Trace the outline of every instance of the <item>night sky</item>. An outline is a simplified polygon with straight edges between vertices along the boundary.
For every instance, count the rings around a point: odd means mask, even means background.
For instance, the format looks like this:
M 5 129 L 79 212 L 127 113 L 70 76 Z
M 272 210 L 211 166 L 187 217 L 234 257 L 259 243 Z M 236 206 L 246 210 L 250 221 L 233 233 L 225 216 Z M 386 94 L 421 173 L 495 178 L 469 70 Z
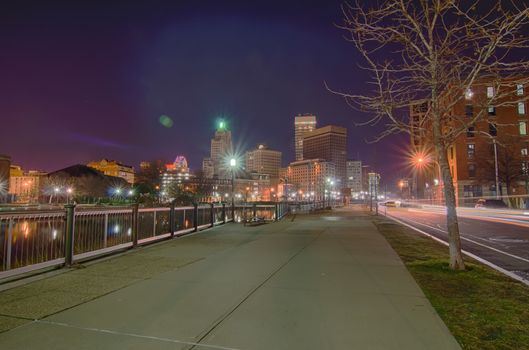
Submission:
M 119 1 L 17 1 L 0 7 L 0 152 L 11 155 L 14 163 L 29 169 L 53 170 L 106 157 L 138 167 L 140 160 L 164 159 L 172 160 L 178 155 L 186 155 L 193 171 L 201 167 L 201 159 L 209 154 L 209 141 L 214 131 L 216 119 L 222 116 L 229 122 L 235 143 L 241 149 L 249 148 L 261 141 L 282 152 L 284 166 L 293 159 L 293 117 L 300 112 L 317 114 L 319 125 L 334 124 L 348 127 L 348 158 L 358 158 L 378 169 L 389 182 L 404 171 L 402 153 L 406 140 L 405 136 L 393 137 L 377 144 L 366 144 L 364 139 L 377 133 L 373 128 L 355 127 L 354 122 L 363 120 L 361 115 L 348 107 L 342 99 L 325 90 L 324 80 L 333 88 L 354 91 L 365 89 L 366 75 L 357 67 L 358 53 L 341 37 L 344 33 L 334 26 L 341 18 L 338 0 L 316 1 Z M 175 123 L 170 129 L 158 122 L 161 115 L 168 115 Z

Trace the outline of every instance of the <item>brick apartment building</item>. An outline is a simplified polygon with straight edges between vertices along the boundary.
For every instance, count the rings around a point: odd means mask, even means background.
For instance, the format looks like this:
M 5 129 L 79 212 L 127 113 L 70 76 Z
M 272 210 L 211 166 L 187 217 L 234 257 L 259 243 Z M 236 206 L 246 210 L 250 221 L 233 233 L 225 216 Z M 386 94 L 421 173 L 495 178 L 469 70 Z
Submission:
M 459 120 L 471 120 L 478 117 L 475 123 L 469 126 L 466 131 L 458 136 L 448 150 L 447 155 L 454 183 L 458 205 L 473 205 L 477 198 L 502 196 L 507 203 L 507 195 L 511 205 L 517 207 L 524 206 L 524 198 L 528 193 L 528 161 L 529 138 L 528 134 L 527 87 L 520 84 L 505 82 L 494 84 L 485 81 L 477 84 L 470 90 L 465 93 L 465 98 L 455 105 L 451 114 L 454 117 L 443 126 L 446 131 L 456 126 Z M 423 125 L 429 106 L 423 103 L 410 107 L 411 149 L 418 153 L 432 153 L 433 147 L 428 129 Z M 430 166 L 416 172 L 414 181 L 415 191 L 419 199 L 432 199 L 441 194 L 442 185 L 437 164 L 430 164 Z M 498 98 L 497 106 L 487 104 L 497 92 L 500 88 L 502 99 Z M 496 190 L 496 165 L 500 187 Z

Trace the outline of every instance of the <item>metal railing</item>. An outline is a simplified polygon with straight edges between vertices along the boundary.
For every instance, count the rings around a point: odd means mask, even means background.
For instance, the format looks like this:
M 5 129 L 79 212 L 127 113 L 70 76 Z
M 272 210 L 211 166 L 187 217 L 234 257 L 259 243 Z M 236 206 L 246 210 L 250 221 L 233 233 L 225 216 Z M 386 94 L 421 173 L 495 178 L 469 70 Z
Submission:
M 0 279 L 48 267 L 66 265 L 119 250 L 197 231 L 234 220 L 230 204 L 209 204 L 182 207 L 141 208 L 137 206 L 118 208 L 77 208 L 73 205 L 66 205 L 64 210 L 40 210 L 0 213 Z M 271 204 L 237 205 L 234 209 L 236 222 L 253 217 L 261 217 L 268 221 L 280 220 L 288 211 L 288 206 L 284 203 Z

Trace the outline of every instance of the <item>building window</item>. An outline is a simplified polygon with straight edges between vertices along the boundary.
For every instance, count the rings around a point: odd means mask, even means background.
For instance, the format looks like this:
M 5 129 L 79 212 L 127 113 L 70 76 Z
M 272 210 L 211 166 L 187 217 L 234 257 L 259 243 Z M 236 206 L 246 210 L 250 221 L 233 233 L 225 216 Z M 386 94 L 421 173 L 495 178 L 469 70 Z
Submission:
M 488 115 L 491 116 L 496 116 L 496 108 L 493 106 L 489 106 L 488 109 Z
M 528 147 L 527 142 L 523 147 L 522 145 L 521 151 L 521 155 L 523 156 L 527 156 L 528 154 Z
M 519 102 L 518 105 L 518 114 L 521 115 L 525 115 L 525 103 L 523 102 Z
M 524 177 L 525 176 L 529 175 L 529 163 L 527 161 L 523 161 L 522 163 L 521 161 L 521 173 Z
M 475 153 L 475 144 L 467 144 L 467 156 L 469 160 L 474 159 Z
M 473 105 L 465 105 L 465 115 L 468 117 L 473 117 Z
M 521 96 L 525 95 L 524 94 L 524 85 L 522 84 L 517 84 L 516 89 L 516 95 Z
M 467 132 L 467 137 L 474 137 L 475 133 L 475 127 L 471 126 L 472 127 L 468 127 Z
M 472 178 L 476 176 L 476 168 L 474 164 L 468 164 L 468 176 Z
M 490 136 L 497 136 L 497 128 L 496 124 L 492 123 L 489 123 L 489 132 Z
M 494 97 L 494 87 L 487 87 L 487 97 L 490 98 Z
M 482 197 L 482 186 L 478 185 L 464 185 L 463 188 L 463 193 L 464 197 Z
M 520 135 L 527 135 L 527 123 L 524 121 L 520 122 L 519 123 L 519 131 Z

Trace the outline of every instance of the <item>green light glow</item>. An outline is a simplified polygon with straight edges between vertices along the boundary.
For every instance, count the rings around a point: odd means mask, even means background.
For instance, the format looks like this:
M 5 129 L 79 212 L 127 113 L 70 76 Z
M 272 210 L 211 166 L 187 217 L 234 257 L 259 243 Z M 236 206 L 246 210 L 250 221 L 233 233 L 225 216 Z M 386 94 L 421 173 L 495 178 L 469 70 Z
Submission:
M 172 127 L 174 123 L 172 119 L 169 116 L 165 115 L 161 115 L 159 118 L 159 123 L 165 127 L 167 128 L 171 128 Z

